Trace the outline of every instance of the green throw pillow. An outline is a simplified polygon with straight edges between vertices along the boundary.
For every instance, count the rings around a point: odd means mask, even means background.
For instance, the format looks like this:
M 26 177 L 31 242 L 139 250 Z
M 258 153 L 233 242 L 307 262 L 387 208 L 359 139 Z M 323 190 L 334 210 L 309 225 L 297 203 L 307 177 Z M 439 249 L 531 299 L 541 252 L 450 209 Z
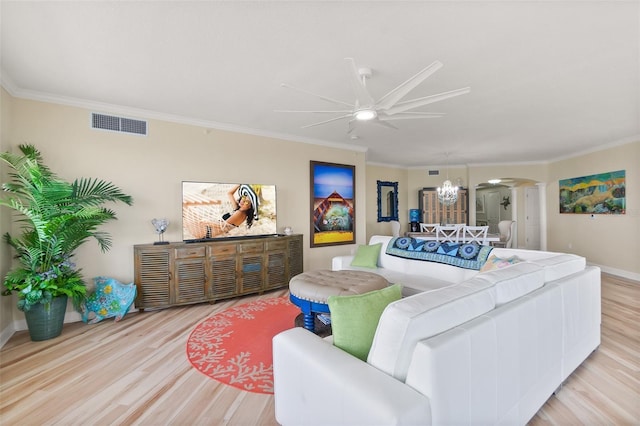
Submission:
M 358 295 L 340 296 L 329 296 L 328 301 L 331 318 L 333 341 L 334 345 L 362 360 L 366 361 L 381 314 L 389 303 L 401 299 L 401 285 L 395 284 L 385 288 Z
M 363 267 L 377 269 L 377 263 L 379 255 L 382 245 L 382 243 L 378 243 L 371 245 L 359 245 L 357 249 L 356 253 L 351 263 L 351 266 Z

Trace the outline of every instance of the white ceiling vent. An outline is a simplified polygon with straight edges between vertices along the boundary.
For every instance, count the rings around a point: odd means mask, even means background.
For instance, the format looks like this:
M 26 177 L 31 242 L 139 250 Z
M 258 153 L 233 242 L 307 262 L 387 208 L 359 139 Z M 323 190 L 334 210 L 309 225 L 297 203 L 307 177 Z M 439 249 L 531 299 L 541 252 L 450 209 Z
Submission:
M 91 124 L 92 128 L 97 129 L 120 132 L 142 135 L 147 135 L 147 122 L 145 121 L 96 113 L 92 113 Z

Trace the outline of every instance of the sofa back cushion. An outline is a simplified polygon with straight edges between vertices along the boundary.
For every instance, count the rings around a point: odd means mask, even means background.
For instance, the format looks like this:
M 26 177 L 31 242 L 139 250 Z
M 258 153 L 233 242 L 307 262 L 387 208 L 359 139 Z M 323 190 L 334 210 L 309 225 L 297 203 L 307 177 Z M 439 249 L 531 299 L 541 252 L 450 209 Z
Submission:
M 521 297 L 543 286 L 545 282 L 545 276 L 544 269 L 539 265 L 528 262 L 523 262 L 492 271 L 479 273 L 475 278 L 475 282 L 484 281 L 495 288 L 496 306 L 499 306 Z
M 383 268 L 390 269 L 401 272 L 404 272 L 405 263 L 402 259 L 396 258 L 392 256 L 386 255 L 386 251 L 388 243 L 394 237 L 388 236 L 383 236 L 375 235 L 370 238 L 369 245 L 381 243 L 381 248 L 378 262 L 378 266 Z
M 429 398 L 432 411 L 432 424 L 467 425 L 471 424 L 492 425 L 526 424 L 557 386 L 561 383 L 563 305 L 562 297 L 558 288 L 552 285 L 543 287 L 526 296 L 497 308 L 461 326 L 420 342 L 416 346 L 405 383 Z
M 492 282 L 473 279 L 461 284 L 417 294 L 389 304 L 382 314 L 372 344 L 367 361 L 371 365 L 404 382 L 415 345 L 419 341 L 443 332 L 472 319 L 493 309 L 495 305 L 495 293 Z
M 586 268 L 586 259 L 583 257 L 571 254 L 558 254 L 552 256 L 531 261 L 533 263 L 539 265 L 544 269 L 545 277 L 545 282 L 549 282 L 566 277 L 575 273 L 582 271 Z
M 369 245 L 373 244 L 382 243 L 378 263 L 379 267 L 409 275 L 421 277 L 432 277 L 440 281 L 444 281 L 452 283 L 459 283 L 472 277 L 479 272 L 476 270 L 466 269 L 440 263 L 402 258 L 386 254 L 388 243 L 394 238 L 390 236 L 381 236 L 375 235 L 370 238 Z

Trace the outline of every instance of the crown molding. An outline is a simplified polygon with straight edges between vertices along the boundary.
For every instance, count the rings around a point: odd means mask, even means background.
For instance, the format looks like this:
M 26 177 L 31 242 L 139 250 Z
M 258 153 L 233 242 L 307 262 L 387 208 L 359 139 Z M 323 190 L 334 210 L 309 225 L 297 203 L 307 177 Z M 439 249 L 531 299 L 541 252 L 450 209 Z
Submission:
M 2 72 L 0 78 L 0 83 L 10 95 L 16 98 L 81 108 L 97 112 L 150 120 L 156 120 L 200 127 L 207 129 L 213 129 L 294 142 L 316 145 L 359 152 L 368 152 L 368 147 L 356 146 L 345 143 L 340 143 L 311 138 L 294 137 L 290 135 L 212 121 L 196 119 L 177 115 L 161 113 L 155 111 L 105 103 L 41 92 L 21 89 L 13 83 L 6 73 Z

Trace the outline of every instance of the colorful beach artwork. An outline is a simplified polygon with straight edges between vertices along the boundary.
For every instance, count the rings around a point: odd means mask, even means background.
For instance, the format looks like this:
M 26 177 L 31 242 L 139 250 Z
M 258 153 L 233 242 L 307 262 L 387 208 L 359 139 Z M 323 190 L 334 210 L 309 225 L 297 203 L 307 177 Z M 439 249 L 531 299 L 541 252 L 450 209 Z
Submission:
M 626 210 L 626 200 L 625 195 L 626 189 L 625 170 L 616 171 L 603 173 L 581 177 L 559 180 L 559 199 L 560 213 L 583 214 L 625 214 Z
M 355 242 L 355 166 L 311 161 L 311 247 L 342 244 L 351 244 Z

